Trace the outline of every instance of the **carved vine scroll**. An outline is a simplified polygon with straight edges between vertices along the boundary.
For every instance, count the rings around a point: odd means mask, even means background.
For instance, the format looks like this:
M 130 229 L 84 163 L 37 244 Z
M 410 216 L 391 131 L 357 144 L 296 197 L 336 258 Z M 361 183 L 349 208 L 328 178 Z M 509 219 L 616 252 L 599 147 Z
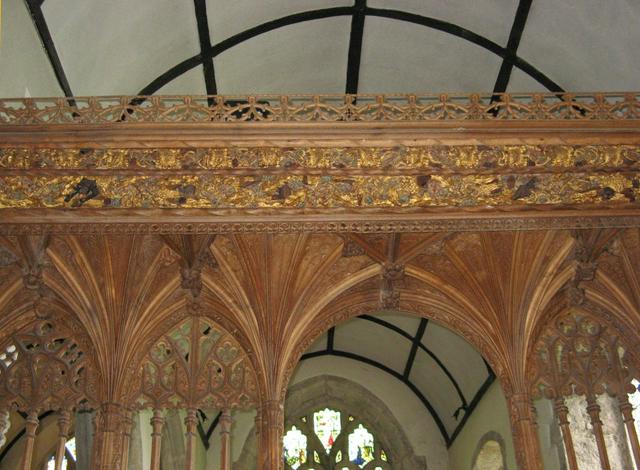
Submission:
M 137 400 L 139 406 L 155 408 L 213 408 L 220 409 L 249 408 L 258 404 L 257 380 L 248 357 L 230 333 L 226 332 L 209 320 L 201 317 L 194 317 L 186 320 L 157 341 L 145 357 L 140 369 L 140 383 Z

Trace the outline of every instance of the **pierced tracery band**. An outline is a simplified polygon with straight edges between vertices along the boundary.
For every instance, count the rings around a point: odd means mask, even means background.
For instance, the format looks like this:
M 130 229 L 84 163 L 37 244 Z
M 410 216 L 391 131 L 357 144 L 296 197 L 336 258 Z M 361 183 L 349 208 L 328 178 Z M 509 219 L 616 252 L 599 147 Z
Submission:
M 0 99 L 0 125 L 77 124 L 127 123 L 137 122 L 158 123 L 187 122 L 324 122 L 437 121 L 476 120 L 503 121 L 508 120 L 543 121 L 640 120 L 640 94 L 633 92 L 621 93 L 564 93 L 451 95 L 447 94 L 361 95 L 325 95 L 193 96 L 139 96 Z

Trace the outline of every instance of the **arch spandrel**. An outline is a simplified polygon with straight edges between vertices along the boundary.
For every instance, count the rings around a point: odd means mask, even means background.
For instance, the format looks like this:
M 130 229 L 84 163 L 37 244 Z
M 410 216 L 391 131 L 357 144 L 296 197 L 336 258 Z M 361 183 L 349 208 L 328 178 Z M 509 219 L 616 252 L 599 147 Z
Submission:
M 5 407 L 14 406 L 23 411 L 59 409 L 71 409 L 95 406 L 94 400 L 98 397 L 97 383 L 98 375 L 91 354 L 86 354 L 88 344 L 61 321 L 48 319 L 36 319 L 25 327 L 7 336 L 0 345 L 0 406 Z
M 168 408 L 188 408 L 245 409 L 257 406 L 259 399 L 257 378 L 247 353 L 231 334 L 209 319 L 201 316 L 187 318 L 175 326 L 154 343 L 141 361 L 139 369 L 139 379 L 130 398 L 137 407 Z

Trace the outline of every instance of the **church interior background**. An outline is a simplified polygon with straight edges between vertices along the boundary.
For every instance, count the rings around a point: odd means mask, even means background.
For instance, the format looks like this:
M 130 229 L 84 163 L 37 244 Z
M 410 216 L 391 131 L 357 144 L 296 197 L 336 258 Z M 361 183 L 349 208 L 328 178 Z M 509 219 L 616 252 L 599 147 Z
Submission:
M 1 4 L 0 98 L 0 470 L 523 470 L 640 469 L 640 210 L 640 86 L 640 4 L 627 0 L 454 0 L 108 0 L 3 0 Z

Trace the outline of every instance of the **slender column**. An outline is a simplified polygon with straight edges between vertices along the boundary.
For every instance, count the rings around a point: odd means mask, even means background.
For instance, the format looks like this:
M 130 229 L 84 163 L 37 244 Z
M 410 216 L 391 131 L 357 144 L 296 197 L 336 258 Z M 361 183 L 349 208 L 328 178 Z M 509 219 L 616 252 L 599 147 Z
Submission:
M 577 460 L 569 423 L 568 418 L 568 408 L 563 397 L 557 397 L 554 402 L 556 415 L 557 415 L 559 424 L 561 430 L 564 443 L 565 451 L 567 457 L 568 465 L 570 470 L 578 470 Z
M 198 420 L 197 419 L 197 410 L 193 408 L 189 408 L 184 421 L 186 428 L 185 436 L 186 436 L 185 470 L 195 470 L 196 450 L 196 433 Z
M 262 468 L 259 470 L 281 470 L 283 465 L 282 450 L 282 439 L 284 424 L 284 418 L 283 407 L 279 401 L 273 400 L 264 403 L 261 410 L 262 422 L 262 428 L 260 432 L 260 443 L 259 454 L 262 454 Z
M 124 420 L 126 411 L 122 405 L 115 403 L 104 403 L 97 414 L 94 422 L 95 426 L 95 435 L 94 450 L 92 470 L 126 470 L 122 468 L 123 456 L 127 451 L 124 447 Z
M 640 446 L 632 413 L 633 409 L 631 404 L 629 402 L 627 394 L 623 392 L 619 393 L 618 398 L 619 409 L 621 413 L 628 434 L 632 452 L 636 467 L 636 468 L 640 468 Z
M 69 410 L 61 410 L 59 414 L 58 421 L 58 441 L 55 456 L 55 470 L 62 470 L 62 465 L 65 454 L 66 444 L 68 438 L 69 430 L 71 423 L 71 418 Z
M 233 421 L 230 410 L 227 409 L 223 411 L 219 421 L 220 427 L 221 442 L 220 461 L 220 470 L 231 470 L 232 457 L 231 454 L 231 428 Z
M 131 410 L 127 410 L 124 414 L 123 419 L 123 440 L 122 461 L 121 466 L 122 470 L 128 470 L 129 464 L 129 456 L 131 437 L 131 433 L 133 425 L 132 414 Z
M 34 411 L 30 411 L 26 420 L 25 433 L 26 441 L 21 466 L 21 470 L 31 470 L 36 431 L 39 423 L 38 417 L 38 413 Z
M 158 409 L 154 409 L 153 415 L 150 421 L 152 428 L 151 459 L 150 470 L 160 470 L 162 432 L 165 420 L 162 410 Z
M 6 440 L 6 434 L 10 427 L 10 416 L 9 411 L 4 410 L 0 412 L 0 448 L 5 444 Z
M 540 449 L 535 410 L 528 394 L 521 392 L 510 395 L 508 398 L 513 435 L 514 446 L 518 467 L 522 470 L 542 470 L 542 459 Z
M 611 468 L 609 462 L 607 450 L 603 432 L 602 423 L 600 419 L 600 407 L 594 394 L 590 394 L 586 396 L 587 402 L 587 411 L 590 417 L 591 423 L 597 446 L 602 470 L 610 470 Z

